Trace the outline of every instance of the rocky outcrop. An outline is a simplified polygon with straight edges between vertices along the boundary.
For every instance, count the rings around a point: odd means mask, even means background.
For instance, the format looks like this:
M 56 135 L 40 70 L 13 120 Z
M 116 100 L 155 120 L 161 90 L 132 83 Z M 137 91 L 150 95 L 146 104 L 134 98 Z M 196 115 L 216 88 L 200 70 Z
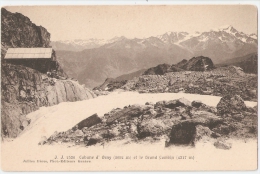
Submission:
M 10 137 L 16 137 L 29 123 L 25 116 L 27 114 L 38 109 L 39 107 L 46 106 L 50 106 L 55 105 L 62 102 L 70 102 L 83 100 L 92 98 L 96 97 L 94 93 L 83 86 L 78 84 L 78 82 L 71 80 L 63 80 L 49 77 L 45 74 L 40 73 L 39 71 L 22 66 L 20 66 L 9 64 L 2 64 L 1 71 L 1 78 L 2 82 L 1 85 L 1 96 L 2 106 L 1 110 L 2 124 L 2 132 L 4 132 L 4 135 Z
M 221 99 L 217 106 L 217 110 L 220 115 L 226 114 L 230 114 L 239 113 L 247 110 L 247 108 L 243 100 L 240 96 L 236 95 L 232 96 L 231 95 L 227 95 L 222 98 Z
M 176 66 L 176 67 L 181 68 L 189 61 L 185 59 L 183 59 L 183 60 L 177 63 Z
M 212 132 L 208 129 L 214 127 L 219 124 L 223 123 L 223 119 L 222 119 L 214 114 L 204 111 L 195 111 L 197 112 L 193 113 L 191 118 L 180 122 L 180 123 L 174 125 L 172 128 L 170 135 L 170 143 L 177 144 L 194 144 L 194 142 L 198 140 L 203 132 L 208 135 L 210 136 Z M 202 129 L 201 127 L 207 127 Z
M 9 63 L 17 65 L 23 65 L 30 68 L 37 70 L 43 73 L 54 70 L 58 75 L 63 77 L 67 77 L 66 73 L 63 70 L 56 58 L 56 53 L 53 49 L 51 59 L 44 59 L 38 60 L 40 59 L 22 60 L 4 60 L 4 57 L 8 48 L 31 48 L 40 47 L 47 48 L 51 47 L 50 44 L 50 34 L 44 27 L 38 26 L 31 22 L 29 18 L 19 13 L 12 13 L 8 11 L 4 8 L 1 9 L 1 63 Z
M 207 57 L 200 56 L 198 57 L 194 57 L 192 58 L 188 61 L 186 61 L 184 60 L 177 64 L 177 68 L 178 67 L 185 70 L 192 71 L 203 71 L 212 70 L 214 67 L 214 65 L 211 59 Z
M 74 136 L 74 132 L 80 129 L 76 126 L 69 130 L 65 132 L 61 132 L 55 136 L 55 141 L 49 138 L 47 143 L 55 143 L 60 141 L 62 142 L 66 141 L 70 142 L 79 141 L 81 144 L 90 145 L 107 141 L 107 140 L 112 141 L 123 139 L 129 139 L 135 141 L 141 141 L 147 138 L 153 137 L 154 138 L 162 136 L 167 135 L 170 131 L 175 122 L 182 119 L 182 114 L 188 106 L 184 105 L 171 109 L 165 107 L 165 103 L 168 103 L 162 101 L 155 104 L 149 103 L 145 105 L 135 105 L 127 106 L 121 109 L 119 108 L 113 110 L 101 117 L 102 121 L 90 127 L 87 126 L 81 129 L 84 133 L 84 138 L 81 139 Z M 184 103 L 184 99 L 180 99 L 180 102 Z
M 179 92 L 196 94 L 207 95 L 224 96 L 229 95 L 240 95 L 243 100 L 257 101 L 257 85 L 257 81 L 258 77 L 254 74 L 248 74 L 243 71 L 240 67 L 231 66 L 214 68 L 212 62 L 209 58 L 205 57 L 195 57 L 188 61 L 186 60 L 181 61 L 179 64 L 174 65 L 162 64 L 148 70 L 144 74 L 134 78 L 132 80 L 112 82 L 107 81 L 106 86 L 108 91 L 112 91 L 116 89 L 119 89 L 131 91 L 137 91 L 141 93 L 160 93 L 164 92 L 171 93 L 179 93 Z M 171 67 L 178 67 L 178 66 L 188 70 L 183 70 L 179 71 L 171 72 Z
M 76 125 L 76 129 L 82 130 L 85 126 L 86 127 L 88 128 L 92 126 L 102 122 L 102 120 L 97 116 L 99 115 L 95 114 L 91 116 L 81 121 L 81 122 Z
M 50 34 L 46 29 L 41 26 L 37 26 L 33 23 L 31 22 L 29 18 L 19 13 L 12 13 L 8 11 L 4 8 L 2 8 L 1 11 L 1 58 L 5 57 L 3 56 L 6 52 L 7 48 L 24 47 L 50 47 Z
M 150 68 L 144 72 L 144 75 L 162 75 L 169 72 L 176 72 L 181 71 L 183 70 L 173 65 L 165 64 L 161 64 L 155 67 Z
M 258 124 L 257 115 L 257 109 L 252 108 L 250 107 L 246 107 L 245 103 L 244 102 L 239 95 L 227 95 L 221 99 L 217 106 L 217 111 L 219 115 L 223 118 L 225 124 L 221 124 L 215 127 L 213 130 L 215 132 L 222 135 L 226 135 L 234 137 L 252 137 L 257 136 L 257 122 Z
M 185 59 L 175 65 L 165 64 L 159 64 L 158 66 L 147 69 L 143 74 L 135 73 L 133 74 L 139 74 L 140 79 L 141 77 L 149 75 L 149 76 L 158 75 L 165 75 L 168 73 L 179 72 L 181 73 L 186 70 L 187 71 L 208 71 L 213 69 L 214 67 L 213 63 L 211 59 L 207 57 L 199 56 L 201 57 L 194 57 L 189 60 L 189 61 Z M 121 80 L 119 79 L 121 78 L 116 79 L 118 80 L 109 78 L 99 87 L 93 89 L 97 89 L 106 90 L 112 91 L 119 88 L 124 88 L 123 86 L 128 82 L 132 80 L 133 79 Z M 204 93 L 208 94 L 210 92 L 206 91 Z M 186 72 L 182 73 L 186 75 Z M 188 72 L 189 75 L 192 72 Z M 137 75 L 137 77 L 135 79 L 139 77 Z
M 188 93 L 206 95 L 222 96 L 231 95 L 240 95 L 243 100 L 250 100 L 257 101 L 257 75 L 244 73 L 239 67 L 229 66 L 231 67 L 222 67 L 214 69 L 210 71 L 184 71 L 167 73 L 163 75 L 143 75 L 139 77 L 132 80 L 127 81 L 127 83 L 120 88 L 125 90 L 129 90 L 138 91 L 141 93 L 156 93 L 160 92 L 177 93 L 181 92 Z
M 218 114 L 215 107 L 208 106 L 198 101 L 191 102 L 182 97 L 180 99 L 167 101 L 160 101 L 154 104 L 148 101 L 145 105 L 130 105 L 123 108 L 116 108 L 100 117 L 95 114 L 85 119 L 71 129 L 64 132 L 55 133 L 47 139 L 46 143 L 49 144 L 64 143 L 87 146 L 98 144 L 103 146 L 106 142 L 113 141 L 124 140 L 128 142 L 126 143 L 147 141 L 151 143 L 157 141 L 165 141 L 165 146 L 167 147 L 173 144 L 184 145 L 195 145 L 199 142 L 208 142 L 217 148 L 224 149 L 232 148 L 230 144 L 226 143 L 226 139 L 230 137 L 241 138 L 257 138 L 257 112 L 252 108 L 242 114 L 245 116 L 239 121 L 232 118 L 223 117 Z
M 1 127 L 2 137 L 15 137 L 31 122 L 26 117 L 27 114 L 34 111 L 43 106 L 50 106 L 58 104 L 62 102 L 71 102 L 94 98 L 96 95 L 90 90 L 79 84 L 77 81 L 69 79 L 57 61 L 55 52 L 53 49 L 51 60 L 41 60 L 35 59 L 31 60 L 27 60 L 23 64 L 21 60 L 9 61 L 3 60 L 7 49 L 13 47 L 11 48 L 21 47 L 25 48 L 38 47 L 50 47 L 50 33 L 44 28 L 40 26 L 37 26 L 31 22 L 29 18 L 19 13 L 12 13 L 3 8 L 2 7 L 1 22 Z M 48 73 L 46 72 L 50 70 L 54 70 Z

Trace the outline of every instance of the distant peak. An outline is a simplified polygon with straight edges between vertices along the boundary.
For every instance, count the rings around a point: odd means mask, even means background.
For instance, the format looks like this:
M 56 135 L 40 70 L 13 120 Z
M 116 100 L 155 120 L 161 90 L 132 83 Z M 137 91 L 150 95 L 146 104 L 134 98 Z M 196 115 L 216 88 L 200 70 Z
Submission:
M 110 40 L 116 40 L 116 41 L 128 39 L 126 37 L 122 36 L 118 37 L 118 36 L 114 37 Z
M 224 31 L 230 33 L 234 33 L 238 31 L 231 25 L 225 25 L 211 30 L 212 31 Z
M 219 29 L 226 30 L 234 28 L 232 25 L 226 25 L 219 27 Z
M 166 32 L 166 34 L 170 35 L 172 32 L 173 31 L 170 31 Z

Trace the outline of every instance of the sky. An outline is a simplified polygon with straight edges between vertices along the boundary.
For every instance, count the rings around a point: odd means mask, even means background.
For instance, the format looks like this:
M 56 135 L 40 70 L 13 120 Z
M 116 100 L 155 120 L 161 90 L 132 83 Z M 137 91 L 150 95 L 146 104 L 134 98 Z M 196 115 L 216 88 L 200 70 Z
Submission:
M 185 31 L 191 33 L 197 31 L 201 32 L 227 25 L 231 25 L 239 31 L 241 31 L 247 34 L 257 33 L 257 7 L 250 5 L 179 5 L 143 6 L 100 6 L 94 6 L 11 6 L 5 7 L 8 11 L 21 13 L 30 18 L 33 23 L 45 27 L 51 34 L 51 41 L 63 40 L 86 39 L 94 38 L 101 39 L 110 39 L 116 36 L 124 36 L 128 38 L 141 38 L 159 35 L 169 31 Z

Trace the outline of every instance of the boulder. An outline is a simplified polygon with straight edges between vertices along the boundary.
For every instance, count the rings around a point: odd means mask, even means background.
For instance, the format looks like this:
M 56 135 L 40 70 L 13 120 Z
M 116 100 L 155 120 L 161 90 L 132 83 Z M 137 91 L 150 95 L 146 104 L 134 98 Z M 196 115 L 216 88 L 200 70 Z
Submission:
M 214 67 L 214 65 L 211 59 L 207 57 L 200 56 L 198 57 L 194 57 L 187 61 L 183 61 L 181 64 L 180 62 L 178 67 L 179 67 L 185 70 L 192 71 L 203 71 L 212 70 Z
M 228 95 L 223 97 L 222 97 L 220 101 L 217 105 L 217 111 L 220 115 L 236 113 L 237 113 L 248 110 L 242 98 L 238 95 L 230 96 L 232 95 Z
M 231 143 L 228 143 L 224 141 L 218 140 L 220 141 L 215 142 L 214 145 L 216 148 L 221 149 L 227 150 L 231 149 L 232 145 Z
M 180 103 L 182 103 L 186 106 L 192 106 L 190 101 L 184 98 L 179 98 L 181 99 L 178 99 Z
M 234 125 L 223 124 L 219 124 L 219 125 L 212 129 L 215 133 L 222 135 L 227 135 L 229 134 L 237 129 Z
M 171 131 L 170 134 L 170 139 L 169 143 L 172 144 L 193 144 L 195 138 L 196 130 L 196 126 L 193 122 L 185 121 L 183 122 L 182 122 L 173 126 Z
M 152 102 L 146 102 L 145 105 L 154 105 L 154 103 Z
M 155 107 L 164 106 L 167 101 L 164 100 L 162 101 L 155 102 L 157 103 L 153 106 Z
M 193 113 L 192 118 L 193 119 L 187 120 L 191 122 L 192 122 L 197 125 L 198 125 L 198 124 L 212 127 L 219 124 L 223 123 L 223 119 L 220 117 L 215 115 L 215 114 L 205 111 L 197 111 Z
M 236 113 L 238 114 L 234 114 L 233 113 L 232 118 L 238 121 L 241 121 L 244 117 L 244 115 L 240 113 Z
M 147 120 L 140 122 L 142 123 L 138 125 L 138 137 L 140 138 L 144 138 L 150 136 L 154 136 L 159 135 L 163 133 L 168 130 L 170 130 L 171 126 L 167 125 L 161 120 L 153 119 L 149 119 L 151 120 Z
M 110 117 L 108 117 L 106 121 L 107 125 L 111 125 L 111 124 L 115 123 L 116 119 L 119 122 L 123 122 L 133 118 L 141 116 L 143 114 L 150 109 L 149 105 L 142 106 L 140 105 L 132 105 L 132 106 L 125 108 L 122 109 L 110 115 Z
M 145 75 L 162 75 L 169 72 L 174 72 L 183 71 L 183 70 L 179 68 L 174 65 L 165 64 L 161 64 L 155 67 L 150 68 L 143 73 Z
M 76 130 L 74 133 L 75 137 L 84 137 L 84 132 L 83 134 L 82 130 Z
M 166 108 L 174 109 L 175 108 L 181 106 L 185 107 L 186 106 L 191 106 L 191 102 L 184 98 L 180 98 L 180 99 L 175 100 L 171 100 L 164 103 L 166 104 L 164 104 Z
M 201 125 L 197 125 L 196 128 L 195 137 L 194 142 L 203 141 L 208 141 L 210 138 L 212 134 L 212 131 L 207 127 Z
M 83 120 L 77 124 L 77 128 L 80 130 L 85 127 L 90 127 L 102 122 L 101 118 L 99 118 L 97 114 L 95 114 Z
M 217 116 L 212 113 L 204 111 L 198 111 L 196 112 L 195 112 L 191 119 L 187 119 L 176 124 L 172 126 L 171 132 L 170 135 L 170 142 L 168 143 L 177 144 L 194 144 L 197 135 L 197 140 L 203 135 L 209 136 L 211 135 L 211 131 L 207 128 L 204 127 L 211 127 L 219 124 L 223 122 L 223 119 Z
M 211 137 L 216 138 L 220 137 L 222 136 L 218 133 L 212 131 Z
M 91 138 L 87 141 L 84 141 L 88 147 L 89 146 L 94 145 L 98 143 L 100 141 L 97 139 Z
M 198 108 L 202 106 L 203 105 L 205 105 L 200 101 L 196 100 L 194 101 L 190 104 L 194 107 Z

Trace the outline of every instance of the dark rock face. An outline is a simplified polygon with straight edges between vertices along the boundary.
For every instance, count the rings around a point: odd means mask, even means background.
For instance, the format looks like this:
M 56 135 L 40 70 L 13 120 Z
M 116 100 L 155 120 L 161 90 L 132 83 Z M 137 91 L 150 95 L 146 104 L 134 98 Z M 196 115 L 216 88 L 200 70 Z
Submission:
M 99 118 L 97 114 L 95 114 L 89 117 L 84 120 L 81 121 L 81 122 L 77 124 L 78 129 L 80 130 L 84 127 L 90 127 L 99 123 L 101 123 L 102 120 Z
M 238 113 L 242 111 L 246 111 L 247 109 L 247 108 L 243 100 L 240 96 L 236 95 L 232 96 L 230 95 L 228 95 L 222 98 L 221 99 L 217 106 L 217 110 L 219 114 L 224 115 L 222 114 Z
M 210 70 L 214 68 L 214 65 L 211 59 L 207 57 L 200 56 L 198 57 L 194 57 L 192 58 L 188 61 L 183 61 L 176 65 L 180 68 L 185 69 L 183 70 L 196 71 L 205 71 Z
M 210 131 L 200 130 L 201 126 L 207 127 L 214 127 L 217 125 L 222 123 L 223 121 L 221 118 L 211 113 L 203 111 L 198 111 L 193 114 L 193 115 L 191 119 L 189 119 L 182 121 L 178 123 L 173 126 L 170 135 L 170 143 L 175 144 L 193 144 L 197 136 L 197 141 L 201 135 L 204 131 L 204 133 L 208 135 Z
M 204 104 L 200 101 L 194 101 L 190 104 L 192 104 L 192 106 L 198 108 L 202 106 Z
M 142 74 L 147 75 L 162 75 L 169 72 L 176 72 L 181 71 L 183 70 L 173 65 L 165 64 L 161 64 L 155 67 L 150 68 Z
M 258 72 L 258 54 L 256 53 L 257 54 L 253 55 L 247 59 L 243 61 L 235 63 L 233 64 L 236 66 L 241 67 L 244 71 L 244 72 L 248 73 L 252 73 L 257 74 Z
M 189 61 L 185 59 L 184 59 L 175 65 L 177 66 L 175 67 L 181 68 Z
M 175 144 L 189 144 L 193 143 L 193 142 L 195 138 L 196 131 L 195 124 L 191 122 L 187 122 L 185 121 L 180 124 L 174 125 L 172 128 L 172 130 L 170 136 L 170 143 Z
M 229 60 L 227 60 L 221 63 L 219 66 L 229 66 L 231 65 L 236 66 L 242 68 L 245 73 L 252 73 L 257 74 L 258 70 L 258 53 L 256 52 L 257 53 L 253 53 L 240 57 L 236 57 Z
M 46 29 L 41 26 L 37 26 L 33 23 L 31 22 L 29 18 L 19 13 L 12 13 L 3 8 L 1 10 L 1 41 L 2 45 L 1 49 L 2 53 L 1 52 L 2 59 L 8 47 L 49 47 L 50 43 L 50 34 Z

